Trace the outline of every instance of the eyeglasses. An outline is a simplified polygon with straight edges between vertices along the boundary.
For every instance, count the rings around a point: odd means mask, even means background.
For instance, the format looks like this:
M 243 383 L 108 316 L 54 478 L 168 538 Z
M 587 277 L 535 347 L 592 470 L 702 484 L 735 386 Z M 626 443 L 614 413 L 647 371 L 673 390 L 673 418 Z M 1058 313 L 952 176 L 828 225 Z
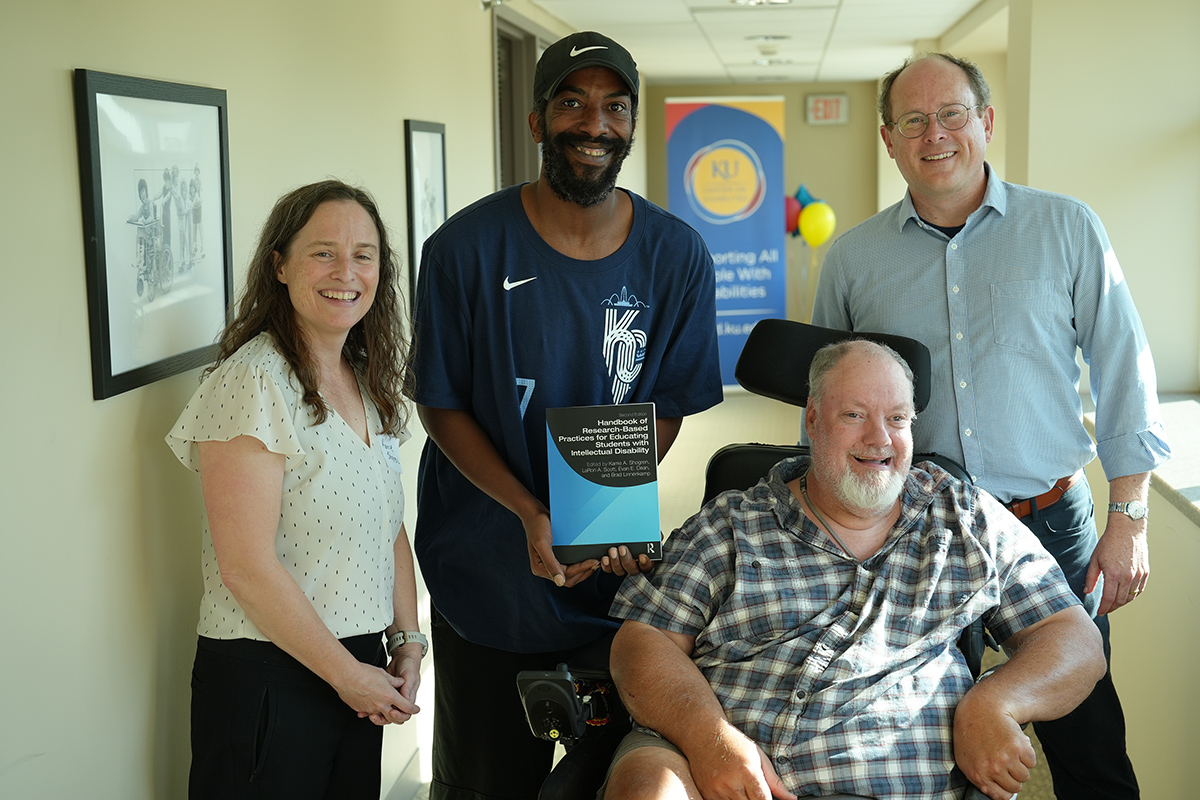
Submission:
M 935 116 L 944 130 L 951 131 L 960 129 L 966 126 L 971 117 L 970 112 L 983 106 L 982 104 L 970 107 L 960 103 L 952 103 L 944 106 L 937 111 Z M 912 112 L 903 115 L 895 122 L 890 124 L 904 137 L 911 139 L 921 136 L 927 129 L 931 115 L 919 112 Z

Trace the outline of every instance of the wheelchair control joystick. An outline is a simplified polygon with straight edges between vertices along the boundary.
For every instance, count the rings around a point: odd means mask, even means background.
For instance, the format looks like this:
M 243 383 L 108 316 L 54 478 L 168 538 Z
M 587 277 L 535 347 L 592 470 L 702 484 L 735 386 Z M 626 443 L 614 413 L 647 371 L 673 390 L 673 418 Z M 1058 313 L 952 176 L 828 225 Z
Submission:
M 517 682 L 529 725 L 534 736 L 550 741 L 567 743 L 582 738 L 592 729 L 607 725 L 619 703 L 615 698 L 615 690 L 606 673 L 579 670 L 573 675 L 565 663 L 560 663 L 555 671 L 524 671 L 518 674 Z

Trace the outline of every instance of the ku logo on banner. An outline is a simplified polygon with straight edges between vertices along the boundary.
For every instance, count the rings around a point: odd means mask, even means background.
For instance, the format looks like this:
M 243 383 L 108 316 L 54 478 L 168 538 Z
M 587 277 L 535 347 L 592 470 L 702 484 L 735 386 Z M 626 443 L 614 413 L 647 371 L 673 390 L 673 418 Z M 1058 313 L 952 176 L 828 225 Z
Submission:
M 766 178 L 759 156 L 750 146 L 738 140 L 724 139 L 702 148 L 692 155 L 685 168 L 684 183 L 689 203 L 694 213 L 709 224 L 723 225 L 741 221 L 753 215 L 761 205 L 766 193 Z

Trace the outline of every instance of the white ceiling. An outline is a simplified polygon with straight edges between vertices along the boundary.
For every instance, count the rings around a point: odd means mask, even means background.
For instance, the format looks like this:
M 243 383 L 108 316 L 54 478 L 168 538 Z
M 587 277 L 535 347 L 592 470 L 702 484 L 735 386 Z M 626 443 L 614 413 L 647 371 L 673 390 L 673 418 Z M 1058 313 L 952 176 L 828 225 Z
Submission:
M 745 0 L 530 0 L 577 30 L 597 30 L 622 43 L 634 56 L 644 79 L 654 83 L 693 83 L 824 82 L 876 80 L 914 53 L 914 42 L 939 38 L 979 4 L 981 0 L 791 0 L 784 5 L 776 0 L 750 0 L 762 5 L 744 5 Z M 970 36 L 973 53 L 1004 51 L 1007 41 L 1007 13 L 997 13 Z

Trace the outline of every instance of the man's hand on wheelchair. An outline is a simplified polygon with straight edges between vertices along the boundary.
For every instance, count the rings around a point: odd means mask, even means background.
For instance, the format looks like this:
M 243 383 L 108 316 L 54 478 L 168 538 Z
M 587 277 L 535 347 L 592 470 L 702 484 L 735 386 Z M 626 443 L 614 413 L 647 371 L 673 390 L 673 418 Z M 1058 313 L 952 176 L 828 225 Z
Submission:
M 1030 770 L 1036 765 L 1036 754 L 1029 738 L 1025 735 L 1016 719 L 1008 714 L 975 707 L 964 709 L 961 703 L 954 719 L 954 751 L 956 763 L 972 784 L 993 800 L 1010 800 L 1030 777 Z
M 730 725 L 724 724 L 714 731 L 712 741 L 701 755 L 689 754 L 688 759 L 692 778 L 705 800 L 769 800 L 773 797 L 782 800 L 796 800 L 796 796 L 787 790 L 761 747 Z

